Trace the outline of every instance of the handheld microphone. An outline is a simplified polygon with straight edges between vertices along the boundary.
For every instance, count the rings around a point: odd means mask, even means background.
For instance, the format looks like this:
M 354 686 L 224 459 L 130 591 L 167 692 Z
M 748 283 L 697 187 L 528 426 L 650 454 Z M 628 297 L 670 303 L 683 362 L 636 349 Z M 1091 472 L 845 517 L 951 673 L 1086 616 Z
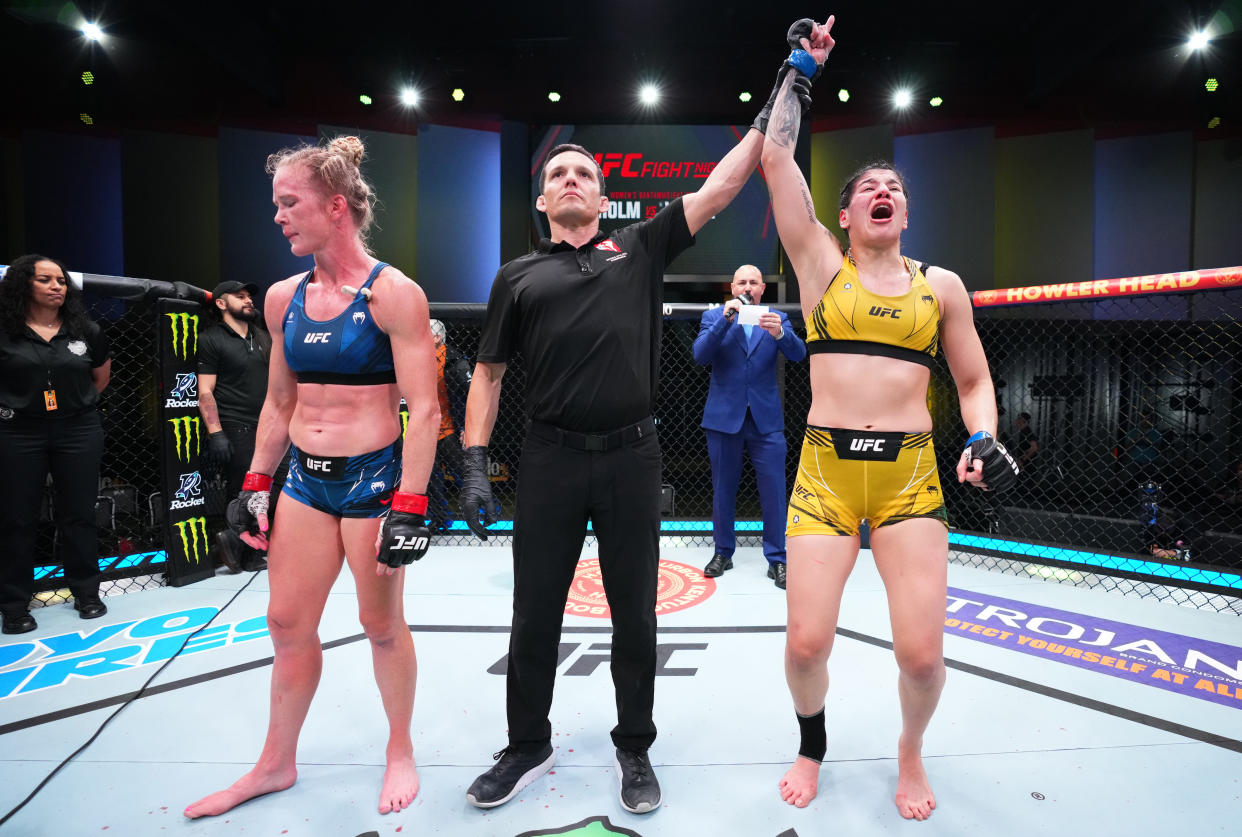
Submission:
M 735 298 L 745 305 L 749 305 L 753 304 L 751 295 L 747 292 L 743 292 Z M 725 311 L 724 315 L 726 319 L 732 320 L 736 314 L 736 309 L 729 309 Z

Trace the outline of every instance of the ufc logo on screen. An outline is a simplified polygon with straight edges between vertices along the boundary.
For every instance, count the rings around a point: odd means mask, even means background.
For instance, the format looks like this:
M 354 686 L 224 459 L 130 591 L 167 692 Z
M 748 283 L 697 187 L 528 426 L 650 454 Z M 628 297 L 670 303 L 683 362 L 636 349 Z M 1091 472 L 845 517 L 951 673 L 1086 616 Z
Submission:
M 327 344 L 331 336 L 331 332 L 316 332 L 314 333 L 307 333 L 304 339 L 304 343 L 308 344 L 321 343 Z
M 851 441 L 850 448 L 853 451 L 867 451 L 869 450 L 878 452 L 883 451 L 884 439 L 868 438 L 856 438 Z

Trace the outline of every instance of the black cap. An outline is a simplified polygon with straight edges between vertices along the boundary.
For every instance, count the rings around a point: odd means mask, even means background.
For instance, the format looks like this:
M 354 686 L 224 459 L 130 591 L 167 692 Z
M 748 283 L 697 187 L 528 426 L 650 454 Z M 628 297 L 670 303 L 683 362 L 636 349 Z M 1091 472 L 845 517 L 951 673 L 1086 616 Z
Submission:
M 250 292 L 252 298 L 257 296 L 259 292 L 258 286 L 253 283 L 244 283 L 233 280 L 229 280 L 221 283 L 212 291 L 212 300 L 219 299 L 223 294 L 235 293 L 244 289 Z

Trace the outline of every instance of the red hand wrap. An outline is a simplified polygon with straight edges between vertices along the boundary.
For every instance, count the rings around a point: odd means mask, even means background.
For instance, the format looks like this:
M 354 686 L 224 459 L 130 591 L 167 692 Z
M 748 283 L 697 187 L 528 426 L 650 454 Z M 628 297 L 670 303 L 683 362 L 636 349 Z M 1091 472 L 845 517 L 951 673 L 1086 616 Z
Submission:
M 268 475 L 252 472 L 247 472 L 243 481 L 242 490 L 247 491 L 270 491 L 273 484 L 273 478 Z
M 428 498 L 424 495 L 406 492 L 397 491 L 393 493 L 391 509 L 394 511 L 425 515 L 428 505 Z

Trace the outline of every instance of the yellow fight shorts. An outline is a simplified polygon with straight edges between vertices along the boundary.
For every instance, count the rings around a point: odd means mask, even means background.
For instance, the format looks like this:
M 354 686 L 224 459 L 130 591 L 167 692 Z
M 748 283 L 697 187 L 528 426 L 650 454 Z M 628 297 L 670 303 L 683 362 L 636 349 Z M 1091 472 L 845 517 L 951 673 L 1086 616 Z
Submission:
M 800 455 L 799 469 L 787 508 L 787 537 L 807 534 L 858 535 L 860 522 L 865 519 L 872 529 L 914 518 L 935 518 L 948 525 L 930 433 L 877 432 L 808 426 Z

